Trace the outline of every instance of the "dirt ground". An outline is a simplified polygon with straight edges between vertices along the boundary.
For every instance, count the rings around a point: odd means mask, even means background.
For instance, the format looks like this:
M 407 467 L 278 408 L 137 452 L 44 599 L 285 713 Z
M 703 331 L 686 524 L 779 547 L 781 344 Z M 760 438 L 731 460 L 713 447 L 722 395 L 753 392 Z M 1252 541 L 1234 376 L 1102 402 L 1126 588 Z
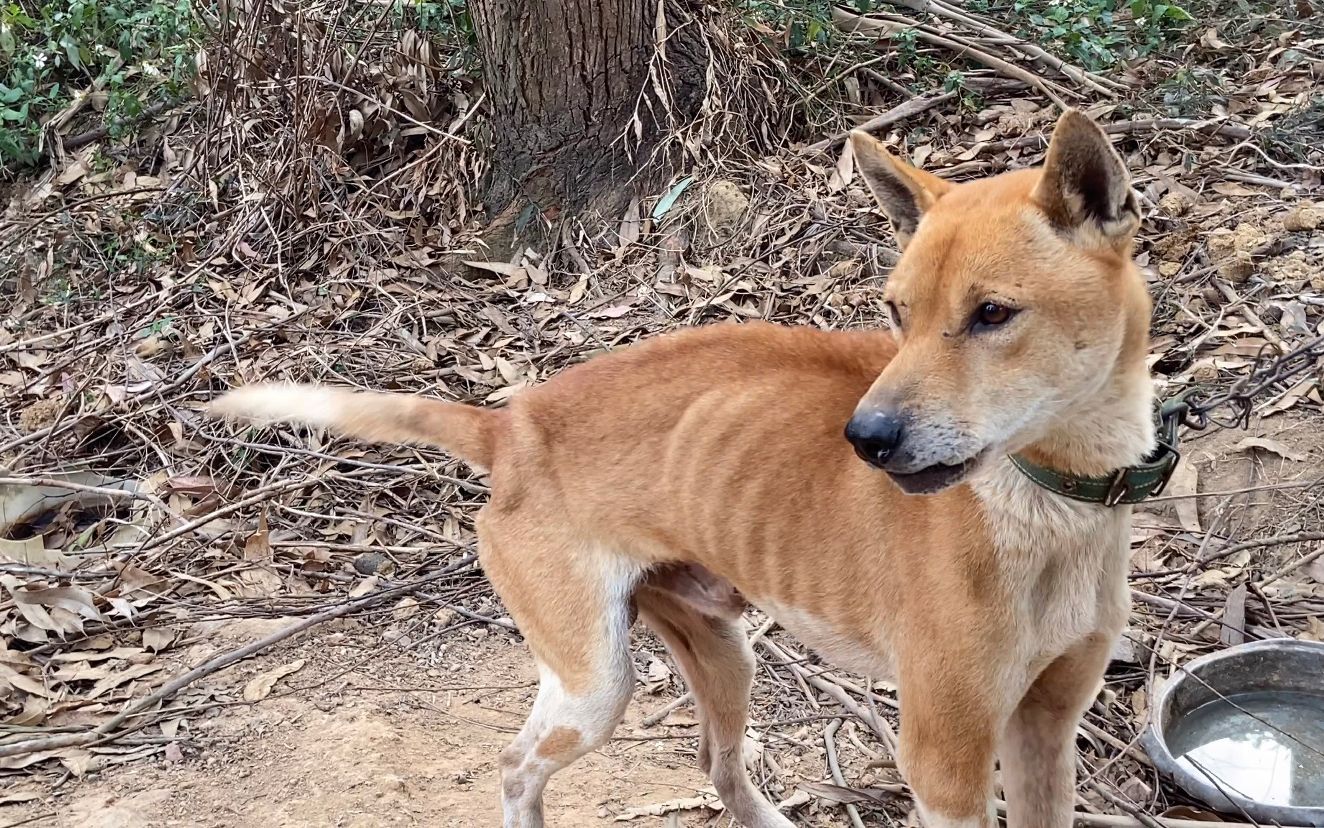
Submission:
M 0 809 L 0 823 L 79 828 L 133 828 L 153 826 L 342 826 L 360 828 L 403 825 L 468 826 L 499 823 L 497 754 L 520 724 L 534 693 L 536 673 L 524 647 L 501 635 L 467 640 L 455 647 L 410 652 L 384 642 L 381 633 L 348 621 L 342 628 L 295 640 L 245 665 L 214 687 L 221 694 L 268 670 L 303 659 L 305 667 L 280 682 L 271 697 L 257 704 L 215 709 L 189 725 L 189 737 L 178 759 L 161 753 L 147 761 L 69 782 L 50 799 Z M 557 776 L 547 794 L 549 823 L 568 826 L 596 823 L 634 807 L 696 797 L 708 784 L 695 767 L 690 725 L 654 727 L 643 742 L 637 721 L 676 694 L 638 697 L 612 745 Z M 203 639 L 189 653 L 238 646 L 291 622 L 289 618 L 228 622 L 193 631 Z M 658 824 L 653 816 L 635 824 Z
M 131 763 L 89 772 L 52 789 L 38 786 L 7 792 L 7 800 L 34 795 L 33 800 L 0 807 L 0 825 L 72 828 L 234 827 L 239 826 L 364 828 L 423 825 L 443 828 L 500 824 L 497 755 L 521 724 L 536 691 L 536 672 L 526 648 L 514 636 L 477 627 L 440 644 L 433 635 L 411 640 L 408 623 L 381 629 L 348 619 L 290 640 L 227 673 L 218 673 L 204 691 L 218 699 L 237 698 L 253 679 L 280 667 L 303 666 L 278 682 L 269 697 L 257 703 L 224 702 L 183 726 L 178 751 L 159 748 Z M 677 677 L 642 684 L 612 742 L 555 776 L 546 793 L 546 816 L 550 826 L 580 826 L 612 823 L 685 827 L 726 825 L 708 780 L 696 769 L 695 721 L 688 705 L 671 713 L 657 726 L 642 728 L 640 720 L 675 699 L 683 690 Z M 173 671 L 263 637 L 298 619 L 274 618 L 201 623 L 189 630 Z M 788 780 L 826 778 L 821 749 L 801 750 L 790 736 L 777 747 L 777 762 Z M 655 661 L 666 659 L 659 644 L 645 634 L 635 635 L 640 672 L 657 677 Z M 838 824 L 830 810 L 799 813 L 799 824 L 824 826 Z M 776 688 L 755 690 L 756 717 L 759 696 L 776 696 Z

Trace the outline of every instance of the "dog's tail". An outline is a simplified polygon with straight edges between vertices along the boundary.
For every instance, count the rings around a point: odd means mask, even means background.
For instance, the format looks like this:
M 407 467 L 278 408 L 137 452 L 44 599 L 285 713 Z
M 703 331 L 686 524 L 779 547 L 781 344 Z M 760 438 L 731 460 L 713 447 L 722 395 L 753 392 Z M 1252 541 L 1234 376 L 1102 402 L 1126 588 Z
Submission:
M 476 467 L 490 470 L 496 453 L 497 431 L 503 412 L 407 394 L 352 391 L 311 385 L 281 384 L 261 384 L 238 388 L 225 394 L 211 404 L 208 413 L 215 416 L 259 422 L 294 422 L 327 429 L 342 435 L 375 442 L 420 444 L 440 447 Z

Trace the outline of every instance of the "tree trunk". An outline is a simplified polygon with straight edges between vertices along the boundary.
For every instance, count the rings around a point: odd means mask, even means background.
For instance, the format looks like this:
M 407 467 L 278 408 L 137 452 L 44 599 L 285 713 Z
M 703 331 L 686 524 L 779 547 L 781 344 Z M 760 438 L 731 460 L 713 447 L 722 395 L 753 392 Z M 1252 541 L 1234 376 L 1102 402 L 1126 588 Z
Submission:
M 601 196 L 622 193 L 622 185 L 666 128 L 664 110 L 655 97 L 649 105 L 640 96 L 656 92 L 648 70 L 656 52 L 655 24 L 659 0 L 472 0 L 470 7 L 479 41 L 493 137 L 492 166 L 485 199 L 490 217 L 500 224 L 501 216 L 531 218 L 530 205 L 552 220 L 561 212 L 598 204 Z M 677 117 L 689 117 L 703 96 L 703 50 L 695 24 L 668 31 L 665 63 L 659 59 L 657 68 L 667 74 Z M 639 114 L 641 136 L 631 120 Z

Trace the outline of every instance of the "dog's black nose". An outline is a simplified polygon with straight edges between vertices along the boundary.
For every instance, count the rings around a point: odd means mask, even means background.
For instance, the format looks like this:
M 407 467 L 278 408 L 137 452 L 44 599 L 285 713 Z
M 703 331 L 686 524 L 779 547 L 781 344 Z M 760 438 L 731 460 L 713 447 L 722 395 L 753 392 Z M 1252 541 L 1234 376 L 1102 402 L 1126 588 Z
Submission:
M 870 464 L 881 467 L 890 458 L 902 441 L 903 433 L 903 423 L 901 417 L 893 412 L 874 410 L 854 414 L 845 429 L 846 439 L 853 445 L 858 455 Z

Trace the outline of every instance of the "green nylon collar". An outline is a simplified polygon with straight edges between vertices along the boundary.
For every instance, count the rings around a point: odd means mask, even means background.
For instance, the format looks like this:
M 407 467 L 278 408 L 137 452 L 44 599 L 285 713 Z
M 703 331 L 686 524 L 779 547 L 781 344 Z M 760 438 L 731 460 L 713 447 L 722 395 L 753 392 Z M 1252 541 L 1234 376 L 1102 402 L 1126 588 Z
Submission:
M 1036 464 L 1021 455 L 1009 455 L 1012 464 L 1034 483 L 1056 494 L 1076 500 L 1110 507 L 1122 504 L 1134 504 L 1159 495 L 1167 485 L 1180 459 L 1180 454 L 1177 448 L 1178 428 L 1188 403 L 1179 398 L 1165 403 L 1157 410 L 1156 425 L 1158 441 L 1157 448 L 1138 465 L 1123 467 L 1110 474 L 1101 476 L 1086 476 L 1069 474 Z

